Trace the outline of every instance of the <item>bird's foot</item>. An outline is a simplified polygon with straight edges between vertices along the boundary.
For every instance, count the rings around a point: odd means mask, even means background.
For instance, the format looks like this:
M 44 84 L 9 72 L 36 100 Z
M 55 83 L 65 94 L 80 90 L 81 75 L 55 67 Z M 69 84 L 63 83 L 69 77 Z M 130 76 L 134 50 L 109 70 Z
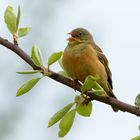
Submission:
M 73 88 L 76 92 L 76 85 L 81 83 L 79 81 L 78 79 L 74 79 L 73 82 Z
M 88 105 L 88 103 L 92 100 L 89 98 L 90 97 L 84 94 L 82 94 L 83 101 L 82 102 L 83 105 Z

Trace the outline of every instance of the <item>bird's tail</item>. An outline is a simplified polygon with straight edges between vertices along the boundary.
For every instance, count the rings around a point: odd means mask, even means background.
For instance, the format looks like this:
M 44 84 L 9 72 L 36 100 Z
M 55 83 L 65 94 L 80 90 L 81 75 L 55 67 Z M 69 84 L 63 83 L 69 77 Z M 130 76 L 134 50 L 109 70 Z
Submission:
M 117 98 L 113 92 L 112 88 L 109 83 L 105 84 L 107 83 L 101 82 L 100 84 L 108 95 L 109 96 L 113 98 L 117 99 Z M 112 105 L 112 109 L 116 112 L 120 111 L 119 110 L 118 108 Z
M 116 99 L 117 99 L 117 98 L 113 92 L 112 90 L 110 93 L 110 97 L 112 97 Z M 112 109 L 116 112 L 120 111 L 119 110 L 117 107 L 113 106 L 112 105 Z

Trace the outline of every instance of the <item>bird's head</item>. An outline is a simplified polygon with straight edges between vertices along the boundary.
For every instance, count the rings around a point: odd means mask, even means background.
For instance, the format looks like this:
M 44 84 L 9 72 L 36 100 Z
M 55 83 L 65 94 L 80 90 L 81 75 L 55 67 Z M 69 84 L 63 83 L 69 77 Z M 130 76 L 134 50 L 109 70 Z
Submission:
M 77 42 L 93 42 L 93 37 L 92 36 L 86 29 L 82 28 L 77 28 L 73 30 L 69 33 L 67 33 L 71 36 L 67 39 L 70 43 Z

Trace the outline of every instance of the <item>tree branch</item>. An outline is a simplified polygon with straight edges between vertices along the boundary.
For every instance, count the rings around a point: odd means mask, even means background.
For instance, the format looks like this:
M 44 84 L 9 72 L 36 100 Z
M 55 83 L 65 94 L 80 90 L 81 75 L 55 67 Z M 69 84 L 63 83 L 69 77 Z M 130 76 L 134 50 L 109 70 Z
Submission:
M 136 108 L 136 107 L 123 102 L 111 97 L 108 97 L 98 96 L 94 94 L 92 94 L 88 92 L 85 94 L 88 95 L 92 100 L 96 100 L 109 105 L 114 106 L 121 110 L 128 112 L 135 115 L 140 116 L 140 109 Z M 41 70 L 42 68 L 35 65 L 32 60 L 30 56 L 19 47 L 16 45 L 15 45 L 7 40 L 1 37 L 0 38 L 0 44 L 5 47 L 11 50 L 15 53 L 31 66 L 33 69 L 37 70 Z M 63 84 L 68 86 L 69 87 L 73 88 L 73 81 L 58 74 L 50 70 L 50 75 L 47 77 L 51 77 L 50 78 Z M 81 85 L 77 84 L 75 88 L 76 88 L 76 90 L 80 92 L 81 90 Z

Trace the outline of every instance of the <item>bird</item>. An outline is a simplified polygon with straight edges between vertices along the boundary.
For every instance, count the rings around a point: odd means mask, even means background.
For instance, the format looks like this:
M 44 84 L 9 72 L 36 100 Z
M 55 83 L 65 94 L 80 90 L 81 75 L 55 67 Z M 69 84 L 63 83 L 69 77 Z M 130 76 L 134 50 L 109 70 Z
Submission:
M 83 83 L 87 76 L 91 75 L 93 76 L 97 76 L 97 75 L 101 78 L 96 82 L 101 85 L 101 86 L 107 94 L 109 96 L 117 99 L 113 92 L 113 85 L 112 78 L 112 74 L 109 68 L 109 64 L 107 59 L 102 50 L 95 42 L 92 35 L 87 29 L 83 28 L 80 27 L 73 30 L 69 33 L 67 33 L 71 36 L 66 40 L 68 40 L 68 44 L 64 50 L 62 58 L 62 64 L 64 69 L 68 76 L 72 78 L 73 80 L 77 80 Z M 116 107 L 112 106 L 113 109 L 116 113 L 118 110 Z

